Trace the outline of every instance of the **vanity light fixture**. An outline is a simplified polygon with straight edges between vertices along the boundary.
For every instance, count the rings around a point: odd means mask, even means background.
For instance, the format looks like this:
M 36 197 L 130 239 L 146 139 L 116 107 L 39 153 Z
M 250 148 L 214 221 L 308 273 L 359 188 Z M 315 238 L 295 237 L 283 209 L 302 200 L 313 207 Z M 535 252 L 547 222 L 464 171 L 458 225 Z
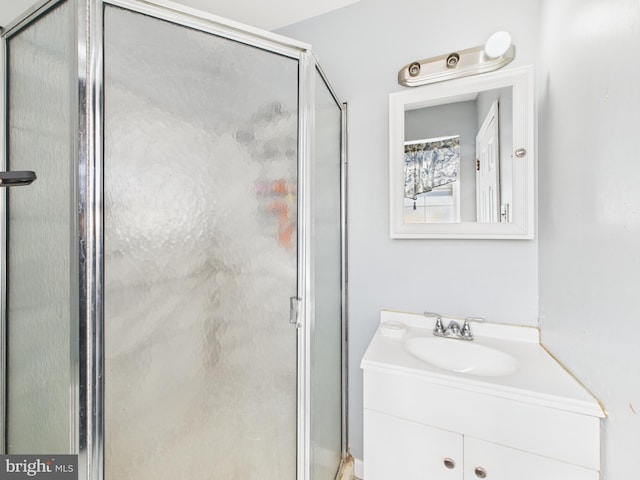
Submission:
M 484 45 L 473 48 L 413 62 L 403 67 L 398 74 L 398 83 L 404 86 L 411 87 L 433 83 L 451 79 L 493 71 L 503 67 L 512 61 L 515 56 L 515 47 L 512 43 L 510 34 L 504 31 L 500 31 L 493 34 Z

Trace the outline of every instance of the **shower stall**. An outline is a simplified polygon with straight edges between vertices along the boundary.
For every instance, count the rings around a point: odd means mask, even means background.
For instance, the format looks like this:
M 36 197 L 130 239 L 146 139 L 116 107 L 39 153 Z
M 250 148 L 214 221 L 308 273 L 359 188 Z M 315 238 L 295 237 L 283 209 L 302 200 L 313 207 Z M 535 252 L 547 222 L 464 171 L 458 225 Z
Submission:
M 336 98 L 308 45 L 163 0 L 48 0 L 35 6 L 2 31 L 4 172 L 2 195 L 2 257 L 1 454 L 78 454 L 78 473 L 81 480 L 234 480 L 333 480 L 346 459 L 345 292 L 345 106 Z

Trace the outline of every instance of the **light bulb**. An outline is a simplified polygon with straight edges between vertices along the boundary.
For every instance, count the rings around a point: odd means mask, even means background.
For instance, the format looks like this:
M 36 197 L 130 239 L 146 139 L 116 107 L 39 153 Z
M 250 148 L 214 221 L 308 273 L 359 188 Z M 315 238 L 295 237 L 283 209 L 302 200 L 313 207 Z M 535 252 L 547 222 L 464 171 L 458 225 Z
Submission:
M 508 32 L 504 31 L 499 31 L 490 36 L 485 45 L 485 51 L 486 55 L 490 58 L 497 58 L 501 56 L 506 53 L 510 46 L 512 41 L 511 36 Z

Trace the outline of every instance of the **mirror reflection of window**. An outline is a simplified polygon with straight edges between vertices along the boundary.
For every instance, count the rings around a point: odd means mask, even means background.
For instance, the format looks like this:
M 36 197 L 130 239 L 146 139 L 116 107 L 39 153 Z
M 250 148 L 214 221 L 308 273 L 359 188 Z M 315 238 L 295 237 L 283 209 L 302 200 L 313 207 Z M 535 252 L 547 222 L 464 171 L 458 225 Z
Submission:
M 458 222 L 460 218 L 459 178 L 460 174 L 460 135 L 451 136 L 406 142 L 404 156 L 405 161 L 404 168 L 405 185 L 404 190 L 404 223 L 427 223 L 431 222 L 444 223 Z

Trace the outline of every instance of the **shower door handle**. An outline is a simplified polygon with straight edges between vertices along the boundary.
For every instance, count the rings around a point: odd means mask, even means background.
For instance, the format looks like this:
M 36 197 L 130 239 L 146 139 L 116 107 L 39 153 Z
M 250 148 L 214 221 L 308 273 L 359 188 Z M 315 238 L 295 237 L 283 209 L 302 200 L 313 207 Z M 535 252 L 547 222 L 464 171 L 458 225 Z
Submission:
M 299 309 L 300 311 L 300 303 L 302 299 L 296 296 L 292 296 L 294 297 L 290 297 L 290 311 L 289 322 L 299 328 L 301 327 L 300 314 Z
M 31 171 L 7 171 L 3 172 L 0 172 L 0 187 L 26 186 L 32 183 L 37 178 L 35 172 Z

